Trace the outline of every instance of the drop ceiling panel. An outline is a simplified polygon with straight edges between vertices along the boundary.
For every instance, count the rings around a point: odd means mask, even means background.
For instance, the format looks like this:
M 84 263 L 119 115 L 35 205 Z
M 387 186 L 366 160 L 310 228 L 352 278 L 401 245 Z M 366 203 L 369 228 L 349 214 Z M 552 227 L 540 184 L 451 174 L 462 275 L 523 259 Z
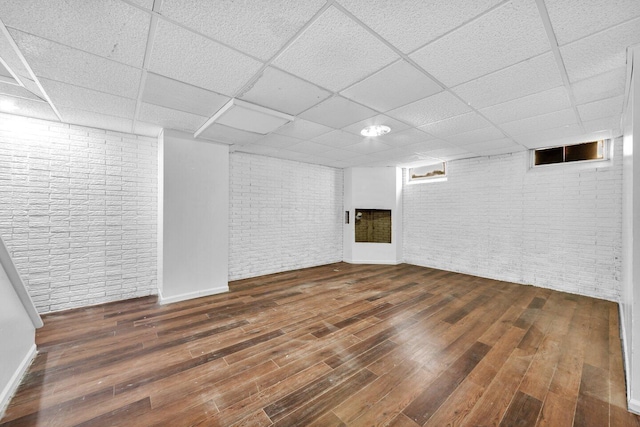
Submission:
M 200 1 L 164 0 L 161 9 L 162 14 L 221 42 L 258 57 L 264 60 L 271 58 L 283 45 L 301 29 L 304 25 L 324 4 L 324 0 L 295 1 L 283 0 L 272 0 L 267 3 L 258 1 Z
M 424 154 L 441 160 L 442 161 L 450 161 L 467 157 L 471 157 L 472 153 L 460 147 L 451 146 L 449 147 L 443 148 L 424 153 Z
M 219 124 L 214 123 L 206 129 L 199 137 L 223 143 L 243 145 L 250 144 L 258 140 L 264 136 L 262 135 L 233 128 Z
M 620 96 L 580 105 L 578 105 L 578 111 L 582 120 L 587 121 L 598 119 L 615 115 L 621 116 L 624 100 L 624 96 Z
M 262 74 L 256 83 L 254 83 L 249 90 L 238 98 L 288 114 L 296 115 L 317 104 L 332 95 L 331 93 L 305 81 L 269 66 Z
M 330 150 L 322 153 L 321 157 L 333 160 L 338 160 L 351 159 L 355 157 L 359 156 L 359 153 L 338 148 L 334 148 Z
M 618 24 L 640 15 L 640 3 L 636 0 L 545 0 L 550 19 L 559 44 L 563 45 Z
M 560 86 L 563 82 L 553 54 L 549 52 L 480 78 L 453 88 L 456 93 L 476 108 L 482 108 L 508 101 Z
M 503 130 L 512 135 L 517 135 L 529 133 L 539 130 L 550 129 L 577 123 L 577 120 L 575 112 L 572 108 L 562 110 L 538 116 L 530 117 L 506 123 L 500 125 Z
M 4 83 L 10 83 L 16 85 L 18 85 L 18 83 L 14 78 L 10 72 L 8 70 L 3 63 L 0 62 L 0 80 Z M 3 51 L 2 53 L 0 50 L 0 58 L 2 58 Z
M 397 55 L 383 43 L 334 7 L 330 7 L 291 45 L 274 61 L 274 65 L 314 83 L 336 92 L 364 78 L 397 59 Z
M 467 145 L 463 148 L 473 153 L 481 155 L 486 152 L 490 152 L 494 153 L 497 151 L 505 153 L 508 152 L 519 151 L 518 148 L 521 147 L 509 138 L 501 138 L 503 139 L 492 140 L 473 144 Z
M 313 139 L 313 141 L 329 146 L 334 147 L 345 147 L 351 145 L 356 144 L 362 141 L 364 137 L 357 135 L 341 130 L 336 130 L 331 132 L 324 134 Z
M 2 19 L 6 26 L 62 44 L 136 67 L 142 67 L 150 22 L 150 15 L 121 1 L 115 0 L 88 1 L 78 0 L 49 0 L 44 3 L 39 0 L 1 0 Z
M 207 119 L 207 117 L 200 116 L 147 103 L 142 103 L 138 117 L 141 121 L 159 125 L 164 128 L 171 129 L 181 130 L 189 132 L 193 132 L 199 128 Z
M 12 35 L 23 54 L 37 76 L 46 78 L 124 97 L 135 99 L 137 96 L 141 73 L 139 69 L 71 48 L 17 31 L 11 30 Z
M 332 149 L 331 147 L 310 141 L 304 141 L 292 146 L 288 147 L 288 150 L 310 155 L 320 154 L 328 151 Z
M 249 145 L 257 145 L 266 146 L 279 149 L 288 148 L 303 141 L 295 138 L 275 134 L 271 134 L 264 137 Z
M 367 139 L 356 144 L 351 145 L 345 148 L 346 150 L 355 152 L 367 155 L 378 152 L 390 150 L 392 147 L 376 139 L 371 138 L 367 138 Z
M 142 7 L 150 10 L 152 9 L 154 4 L 154 0 L 128 0 Z
M 437 137 L 442 138 L 464 132 L 492 126 L 491 123 L 477 113 L 473 112 L 467 113 L 420 127 L 421 130 Z
M 505 134 L 494 126 L 465 132 L 447 137 L 446 140 L 451 142 L 456 145 L 461 146 L 492 140 L 505 138 Z
M 367 25 L 384 37 L 403 52 L 408 53 L 421 46 L 439 37 L 473 18 L 499 3 L 499 0 L 461 0 L 450 2 L 435 2 L 420 0 L 389 0 L 385 1 L 369 0 L 340 0 L 341 4 Z
M 432 139 L 434 140 L 423 141 L 415 143 L 410 144 L 402 147 L 406 150 L 419 154 L 447 148 L 453 147 L 454 145 L 447 141 L 439 139 Z
M 134 125 L 133 133 L 139 135 L 143 135 L 153 137 L 157 137 L 161 133 L 162 127 L 158 125 L 144 122 L 137 120 Z
M 336 96 L 322 102 L 316 106 L 308 110 L 300 115 L 301 118 L 322 124 L 334 128 L 341 128 L 367 118 L 374 116 L 376 112 L 368 108 L 341 97 Z
M 575 99 L 578 104 L 582 104 L 606 98 L 618 96 L 624 94 L 626 79 L 626 65 L 610 71 L 572 84 L 571 86 Z
M 438 79 L 451 87 L 506 67 L 544 52 L 549 49 L 549 43 L 535 2 L 530 0 L 512 0 L 464 26 L 448 34 L 410 55 L 413 60 Z
M 626 62 L 626 47 L 640 42 L 640 17 L 631 21 L 585 38 L 562 47 L 560 49 L 570 81 L 573 82 L 591 77 L 624 66 Z
M 419 143 L 433 139 L 433 137 L 415 128 L 411 128 L 404 131 L 398 132 L 391 132 L 385 135 L 379 136 L 380 140 L 391 146 L 398 147 L 404 147 L 408 145 Z
M 275 131 L 275 133 L 296 138 L 305 140 L 314 138 L 332 131 L 332 128 L 313 122 L 299 118 L 296 118 L 295 120 L 281 127 Z
M 56 81 L 42 78 L 40 81 L 56 108 L 61 107 L 65 107 L 130 119 L 133 119 L 136 105 L 136 101 L 132 99 L 117 96 Z
M 583 125 L 585 129 L 585 132 L 589 133 L 600 132 L 605 133 L 610 131 L 612 137 L 618 136 L 622 133 L 620 129 L 620 115 L 614 115 L 614 116 L 598 118 L 593 120 L 583 121 Z
M 579 125 L 573 124 L 557 128 L 538 131 L 532 133 L 515 136 L 513 140 L 530 149 L 550 147 L 563 144 L 569 138 L 575 138 L 574 142 L 578 142 L 580 136 L 584 135 L 584 133 Z
M 228 96 L 233 96 L 261 67 L 262 63 L 231 49 L 171 23 L 161 20 L 158 24 L 155 40 L 151 55 L 149 70 L 153 72 Z
M 383 112 L 399 107 L 442 91 L 442 87 L 406 61 L 401 60 L 386 67 L 373 75 L 341 92 L 341 95 Z
M 431 96 L 399 108 L 392 110 L 387 113 L 390 116 L 416 126 L 432 123 L 451 117 L 462 114 L 471 110 L 469 107 L 449 92 L 441 92 Z
M 16 97 L 34 100 L 34 101 L 38 101 L 47 102 L 37 96 L 23 87 L 8 83 L 0 82 L 0 94 Z
M 564 109 L 572 107 L 564 85 L 555 88 L 491 106 L 480 110 L 480 112 L 495 123 L 503 123 L 526 118 Z
M 385 125 L 390 127 L 392 132 L 399 132 L 408 129 L 410 126 L 406 124 L 387 116 L 381 114 L 376 116 L 366 119 L 348 126 L 344 127 L 343 130 L 354 134 L 361 137 L 360 133 L 364 127 L 375 125 Z
M 211 116 L 223 106 L 230 98 L 213 92 L 153 73 L 148 73 L 142 95 L 142 101 L 148 103 L 202 116 Z
M 50 107 L 48 103 L 38 101 L 29 99 L 19 98 L 12 97 L 0 94 L 0 112 L 48 120 L 53 121 L 58 121 L 58 118 Z M 15 106 L 14 108 L 8 108 L 9 104 Z
M 130 133 L 132 129 L 132 120 L 116 117 L 70 108 L 61 107 L 57 109 L 61 115 L 64 122 L 84 126 L 92 127 L 126 133 Z

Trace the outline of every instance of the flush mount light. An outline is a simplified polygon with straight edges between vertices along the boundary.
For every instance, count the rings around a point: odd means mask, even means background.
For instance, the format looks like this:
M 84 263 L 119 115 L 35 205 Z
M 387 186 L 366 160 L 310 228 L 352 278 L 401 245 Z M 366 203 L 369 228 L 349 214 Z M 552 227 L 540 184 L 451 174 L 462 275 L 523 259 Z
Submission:
M 8 112 L 18 110 L 19 108 L 13 101 L 9 100 L 1 100 L 0 103 L 0 110 Z
M 360 134 L 367 137 L 371 137 L 380 136 L 389 133 L 391 129 L 390 128 L 389 126 L 381 125 L 370 125 L 372 126 L 368 126 L 361 130 Z
M 267 134 L 275 130 L 281 126 L 293 120 L 293 116 L 240 100 L 236 99 L 231 99 L 217 112 L 199 129 L 195 132 L 194 136 L 197 137 L 214 123 L 220 124 L 245 131 L 261 134 Z

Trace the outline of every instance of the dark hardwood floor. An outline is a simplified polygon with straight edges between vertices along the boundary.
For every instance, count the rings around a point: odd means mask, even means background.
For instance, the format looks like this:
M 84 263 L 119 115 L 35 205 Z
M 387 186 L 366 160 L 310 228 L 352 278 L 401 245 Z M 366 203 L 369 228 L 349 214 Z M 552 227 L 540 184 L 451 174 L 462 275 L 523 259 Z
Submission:
M 409 265 L 387 266 L 337 264 L 231 282 L 231 293 L 162 306 L 150 297 L 46 315 L 44 327 L 37 332 L 38 354 L 7 410 L 2 425 L 81 426 L 403 426 L 491 425 L 510 426 L 640 426 L 639 417 L 627 412 L 617 310 L 615 303 L 553 291 Z

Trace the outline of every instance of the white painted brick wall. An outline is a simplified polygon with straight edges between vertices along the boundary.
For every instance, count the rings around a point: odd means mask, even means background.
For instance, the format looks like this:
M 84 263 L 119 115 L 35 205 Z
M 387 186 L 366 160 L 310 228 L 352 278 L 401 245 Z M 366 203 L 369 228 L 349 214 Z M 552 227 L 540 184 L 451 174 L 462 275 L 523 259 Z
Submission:
M 42 313 L 148 295 L 157 293 L 156 275 L 157 209 L 157 140 L 128 134 L 0 114 L 0 232 L 38 309 Z
M 342 261 L 343 171 L 339 169 L 237 152 L 230 155 L 230 244 L 229 279 L 233 280 Z
M 568 165 L 560 165 L 533 171 L 528 170 L 528 153 L 471 159 L 449 162 L 447 166 L 448 182 L 404 185 L 404 261 L 409 263 L 548 288 L 617 301 L 621 291 L 621 253 L 622 231 L 621 215 L 622 193 L 622 149 L 620 141 L 614 144 L 613 166 L 583 169 Z

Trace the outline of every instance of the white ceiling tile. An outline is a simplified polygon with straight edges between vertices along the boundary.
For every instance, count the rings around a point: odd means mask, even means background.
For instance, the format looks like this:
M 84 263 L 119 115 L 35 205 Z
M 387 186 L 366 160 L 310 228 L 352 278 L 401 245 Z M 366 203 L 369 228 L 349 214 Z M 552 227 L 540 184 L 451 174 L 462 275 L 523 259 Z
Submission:
M 132 120 L 116 117 L 70 108 L 61 107 L 57 109 L 61 115 L 64 122 L 83 126 L 92 127 L 120 132 L 129 133 L 132 131 Z
M 152 9 L 154 4 L 154 0 L 128 0 L 142 7 L 150 10 Z
M 583 121 L 588 121 L 597 119 L 616 115 L 621 116 L 623 106 L 624 96 L 619 96 L 577 106 L 580 116 Z
M 324 134 L 313 139 L 313 141 L 329 146 L 334 147 L 343 147 L 359 143 L 365 138 L 342 130 L 336 130 L 331 132 Z
M 341 95 L 354 100 L 377 110 L 384 112 L 443 91 L 442 87 L 407 62 L 402 60 L 390 65 L 362 81 L 342 91 Z
M 161 132 L 162 128 L 161 126 L 140 121 L 136 121 L 134 125 L 133 132 L 134 134 L 155 137 L 159 136 L 160 132 Z
M 48 104 L 43 102 L 29 99 L 12 97 L 4 95 L 0 95 L 0 112 L 9 113 L 13 115 L 18 115 L 54 121 L 58 121 L 58 118 Z M 9 108 L 7 105 L 12 105 L 15 107 Z
M 4 95 L 22 98 L 29 99 L 36 101 L 46 102 L 41 98 L 23 87 L 18 85 L 0 82 L 0 94 L 4 94 Z
M 410 55 L 413 60 L 438 79 L 449 86 L 454 86 L 506 67 L 549 50 L 549 43 L 535 2 L 530 0 L 511 0 L 481 17 L 448 34 Z
M 234 144 L 243 145 L 250 144 L 265 136 L 260 134 L 245 131 L 233 128 L 216 123 L 214 123 L 198 136 L 201 138 L 228 144 Z
M 272 67 L 268 67 L 262 74 L 258 81 L 253 84 L 250 89 L 238 98 L 269 108 L 292 115 L 296 115 L 329 97 L 331 93 L 312 84 Z
M 500 0 L 460 0 L 444 2 L 438 2 L 419 0 L 341 0 L 340 3 L 367 25 L 380 34 L 403 52 L 408 53 L 444 34 L 487 10 L 500 2 Z
M 612 136 L 617 136 L 621 134 L 620 127 L 621 122 L 620 115 L 614 115 L 614 116 L 598 118 L 593 120 L 583 121 L 583 125 L 587 133 L 603 132 L 610 131 L 612 132 Z
M 135 99 L 137 96 L 141 73 L 139 69 L 93 55 L 17 31 L 12 30 L 12 35 L 18 46 L 37 76 L 71 84 L 121 96 Z
M 451 142 L 459 146 L 464 146 L 470 144 L 482 142 L 497 139 L 501 139 L 505 137 L 502 131 L 493 126 L 453 135 L 447 137 L 446 140 Z
M 512 139 L 508 138 L 503 138 L 501 139 L 493 140 L 467 145 L 464 146 L 464 149 L 476 154 L 483 155 L 488 152 L 495 154 L 499 151 L 502 155 L 504 153 L 522 151 L 523 147 L 515 143 Z
M 640 43 L 640 17 L 633 20 L 600 33 L 595 34 L 562 47 L 560 49 L 570 81 L 574 82 L 624 66 L 626 62 L 626 48 L 631 45 Z
M 377 125 L 385 125 L 390 127 L 392 132 L 400 132 L 409 128 L 410 126 L 406 124 L 387 116 L 381 114 L 344 127 L 343 130 L 359 136 L 362 129 L 368 126 Z
M 151 104 L 142 103 L 138 117 L 141 121 L 159 125 L 167 129 L 172 129 L 181 130 L 189 132 L 195 132 L 207 119 L 207 117 L 200 116 Z
M 229 96 L 233 96 L 261 67 L 262 63 L 222 45 L 166 21 L 159 20 L 155 41 L 151 55 L 149 70 L 184 82 Z
M 492 126 L 491 123 L 477 113 L 471 112 L 423 126 L 418 129 L 440 138 L 464 132 Z
M 564 85 L 555 88 L 491 106 L 480 110 L 480 112 L 495 123 L 503 123 L 560 110 L 572 107 Z
M 440 159 L 446 161 L 450 161 L 459 159 L 467 157 L 470 157 L 470 152 L 462 148 L 454 146 L 443 148 L 423 153 L 424 154 L 434 158 Z
M 238 151 L 246 152 L 254 154 L 258 154 L 271 157 L 281 157 L 283 150 L 278 149 L 273 147 L 258 145 L 260 144 L 253 144 L 247 145 L 241 147 Z
M 360 155 L 359 153 L 338 148 L 332 148 L 331 150 L 321 153 L 321 157 L 333 160 L 344 160 L 356 157 Z
M 333 129 L 329 127 L 313 122 L 299 118 L 296 118 L 295 120 L 277 129 L 274 133 L 275 133 L 300 139 L 311 139 L 332 131 Z
M 473 152 L 481 156 L 493 156 L 509 154 L 521 152 L 527 150 L 527 148 L 517 144 L 512 145 L 514 146 L 508 146 L 492 149 L 477 149 Z
M 626 79 L 626 65 L 602 74 L 574 83 L 571 85 L 575 99 L 577 104 L 582 104 L 601 99 L 613 97 L 624 94 Z
M 469 107 L 449 92 L 442 92 L 390 111 L 386 114 L 415 126 L 419 126 L 431 123 L 462 114 L 471 110 Z
M 265 60 L 270 58 L 325 4 L 324 0 L 297 1 L 293 2 L 286 0 L 271 0 L 267 3 L 258 1 L 200 1 L 178 0 L 164 0 L 161 9 L 162 14 L 219 41 Z
M 142 67 L 150 22 L 149 14 L 118 0 L 102 0 L 97 2 L 80 0 L 49 0 L 45 3 L 39 0 L 22 0 L 17 2 L 10 0 L 0 0 L 0 7 L 2 19 L 6 26 L 62 44 L 136 67 Z
M 311 155 L 316 154 L 320 154 L 328 151 L 332 149 L 331 147 L 310 141 L 304 141 L 292 146 L 288 147 L 288 150 L 302 153 Z
M 333 97 L 324 101 L 301 114 L 300 117 L 311 121 L 335 128 L 341 128 L 348 125 L 373 116 L 377 113 L 375 111 L 338 96 Z
M 210 117 L 229 101 L 230 98 L 216 93 L 172 79 L 152 73 L 147 73 L 145 84 L 142 95 L 142 101 L 147 103 L 165 107 L 201 116 Z
M 314 83 L 336 92 L 358 81 L 397 59 L 397 55 L 378 39 L 334 7 L 330 7 L 291 45 L 274 61 L 274 65 Z
M 278 157 L 284 159 L 299 162 L 315 164 L 323 164 L 332 163 L 329 159 L 324 158 L 317 155 L 311 155 L 297 152 L 284 149 L 278 151 Z M 318 160 L 322 160 L 322 163 L 319 163 Z
M 559 44 L 563 45 L 602 30 L 623 22 L 634 17 L 640 16 L 640 2 L 634 0 L 545 0 L 550 19 Z
M 66 107 L 124 118 L 133 119 L 135 111 L 136 104 L 135 100 L 92 90 L 52 80 L 42 78 L 40 81 L 56 108 L 62 107 Z
M 514 99 L 519 98 L 549 89 L 561 86 L 563 82 L 555 61 L 554 55 L 550 52 L 488 75 L 453 88 L 456 93 L 476 108 L 481 108 L 505 102 Z
M 355 144 L 345 147 L 346 150 L 368 155 L 373 153 L 390 150 L 392 147 L 378 140 L 371 138 L 366 138 L 365 140 Z
M 415 154 L 411 151 L 401 148 L 394 147 L 387 150 L 376 151 L 369 153 L 370 156 L 376 158 L 384 160 L 393 164 L 396 160 L 405 158 Z
M 558 141 L 563 141 L 570 137 L 578 137 L 584 134 L 584 133 L 578 124 L 574 124 L 572 125 L 564 126 L 560 128 L 543 130 L 527 134 L 519 135 L 514 137 L 515 141 L 530 149 L 550 147 L 562 144 Z
M 444 140 L 438 139 L 433 139 L 435 140 L 424 141 L 411 144 L 401 147 L 409 151 L 420 154 L 421 153 L 432 152 L 432 151 L 450 147 L 453 147 L 454 145 Z
M 577 124 L 577 118 L 575 112 L 572 108 L 562 110 L 537 116 L 530 117 L 502 124 L 500 126 L 504 131 L 512 135 L 517 135 L 529 133 L 539 130 L 558 128 L 566 125 Z
M 299 139 L 276 134 L 270 134 L 272 135 L 267 135 L 251 144 L 252 145 L 259 145 L 266 146 L 279 149 L 286 149 L 298 143 L 303 142 Z
M 404 131 L 398 132 L 391 132 L 385 135 L 379 136 L 380 140 L 391 146 L 398 147 L 404 147 L 408 145 L 419 143 L 433 139 L 433 137 L 415 128 L 411 128 Z

